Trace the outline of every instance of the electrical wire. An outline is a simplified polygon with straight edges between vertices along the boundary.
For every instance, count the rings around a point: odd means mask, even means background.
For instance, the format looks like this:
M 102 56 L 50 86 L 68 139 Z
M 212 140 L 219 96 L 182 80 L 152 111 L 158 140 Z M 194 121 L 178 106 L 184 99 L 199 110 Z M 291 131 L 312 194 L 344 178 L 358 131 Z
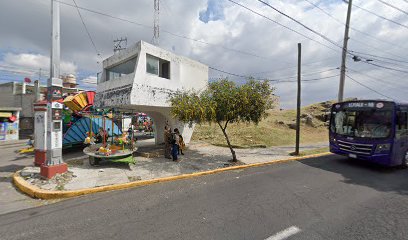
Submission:
M 251 79 L 262 81 L 274 82 L 278 83 L 297 82 L 297 80 L 291 80 L 277 79 L 259 78 L 251 76 L 249 76 L 241 74 L 233 73 L 210 66 L 209 68 L 216 71 L 240 78 Z M 338 75 L 334 75 L 325 77 L 318 78 L 304 79 L 301 81 L 307 82 L 316 81 L 331 78 L 335 77 L 340 76 L 340 74 L 336 74 Z
M 392 61 L 400 63 L 408 63 L 408 61 L 401 60 L 385 57 L 372 54 L 360 52 L 361 51 L 356 51 L 350 50 L 350 53 L 356 53 L 356 55 L 361 54 L 361 55 L 365 55 L 371 57 L 389 60 Z
M 212 46 L 219 47 L 229 51 L 232 51 L 251 56 L 264 59 L 271 59 L 267 57 L 244 51 L 227 47 L 211 43 L 206 42 L 198 39 L 190 38 L 190 37 L 175 33 L 165 30 L 160 31 L 164 33 L 177 37 L 207 45 Z M 76 6 L 62 1 L 56 0 L 55 1 L 67 6 L 73 7 L 96 14 L 100 15 L 114 19 L 132 24 L 142 27 L 150 29 L 153 29 L 153 27 L 143 24 L 127 19 L 121 17 L 117 17 L 110 14 L 98 11 L 83 7 L 79 6 Z
M 75 0 L 73 0 L 74 4 L 80 18 L 85 30 L 87 34 L 89 39 L 90 39 L 92 46 L 93 46 L 96 53 L 98 57 L 100 57 L 102 59 L 101 55 L 97 48 L 95 43 L 89 31 L 81 14 L 77 4 Z
M 375 16 L 382 19 L 390 22 L 405 28 L 408 29 L 408 26 L 400 23 L 391 19 L 385 17 L 378 14 L 374 12 L 364 8 L 358 5 L 354 4 L 352 5 L 357 8 L 358 8 Z
M 337 68 L 333 68 L 325 70 L 314 72 L 306 73 L 302 73 L 301 76 L 304 77 L 302 76 L 307 76 L 317 74 L 328 72 L 332 72 L 331 71 L 340 69 L 338 66 Z M 290 76 L 284 76 L 276 79 L 272 79 L 266 78 L 270 81 L 277 81 L 284 80 L 288 79 L 297 78 L 297 75 L 292 75 Z
M 376 0 L 379 2 L 394 9 L 407 15 L 408 15 L 408 12 L 398 7 L 396 7 L 396 6 L 386 2 L 382 0 Z
M 403 83 L 399 84 L 401 82 L 393 81 L 387 81 L 387 79 L 383 78 L 381 79 L 377 77 L 373 77 L 372 75 L 369 75 L 360 71 L 355 70 L 349 67 L 348 66 L 347 70 L 358 74 L 363 75 L 369 78 L 370 79 L 382 84 L 387 85 L 387 87 L 390 87 L 391 85 L 391 89 L 396 89 L 401 90 L 405 92 L 408 92 L 408 89 L 404 88 L 406 87 L 406 84 Z
M 243 5 L 232 0 L 228 0 L 228 1 L 245 9 L 251 12 L 268 20 L 275 23 L 276 24 L 285 28 L 288 30 L 293 32 L 303 37 L 319 44 L 323 46 L 336 52 L 338 52 L 338 49 L 333 48 L 325 44 L 314 39 L 287 26 L 282 24 L 277 21 L 270 18 L 252 9 Z
M 393 68 L 391 67 L 385 66 L 370 62 L 364 61 L 362 61 L 363 63 L 375 66 L 381 68 L 385 69 L 399 72 L 403 73 L 408 74 L 408 71 L 400 69 Z
M 346 77 L 360 85 L 368 89 L 373 92 L 377 93 L 379 95 L 385 97 L 389 99 L 395 100 L 395 99 L 380 92 L 366 85 L 355 79 L 351 77 L 347 74 L 346 73 Z
M 371 38 L 374 40 L 388 44 L 391 46 L 400 48 L 406 50 L 404 47 L 400 46 L 390 42 L 379 39 L 372 35 L 368 33 L 362 31 L 351 26 L 349 26 L 351 30 L 352 30 L 359 33 Z M 331 18 L 339 24 L 343 26 L 346 26 L 346 24 L 342 22 L 342 21 L 336 18 L 331 14 L 316 4 L 308 0 L 304 0 Z M 368 45 L 364 42 L 358 40 L 354 38 L 351 38 L 349 39 L 353 41 L 362 44 L 364 44 L 364 46 L 370 47 L 377 50 L 381 51 L 393 56 L 404 59 L 403 58 L 403 57 L 387 52 L 379 48 Z
M 342 49 L 342 46 L 339 45 L 334 41 L 324 35 L 309 27 L 304 24 L 296 19 L 281 11 L 274 7 L 268 3 L 262 0 L 256 0 L 261 3 L 262 3 L 280 14 L 291 20 L 295 22 L 304 28 L 315 34 L 319 36 L 325 40 L 329 42 L 335 46 Z

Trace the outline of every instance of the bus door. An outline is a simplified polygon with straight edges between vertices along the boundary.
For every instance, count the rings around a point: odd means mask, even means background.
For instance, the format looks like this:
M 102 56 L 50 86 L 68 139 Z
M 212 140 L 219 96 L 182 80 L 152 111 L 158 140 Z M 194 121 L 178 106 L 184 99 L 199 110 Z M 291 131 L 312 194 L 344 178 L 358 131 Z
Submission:
M 395 163 L 400 162 L 398 163 L 403 163 L 407 154 L 408 148 L 408 110 L 399 110 L 397 112 L 395 132 L 395 136 L 393 154 L 393 162 Z

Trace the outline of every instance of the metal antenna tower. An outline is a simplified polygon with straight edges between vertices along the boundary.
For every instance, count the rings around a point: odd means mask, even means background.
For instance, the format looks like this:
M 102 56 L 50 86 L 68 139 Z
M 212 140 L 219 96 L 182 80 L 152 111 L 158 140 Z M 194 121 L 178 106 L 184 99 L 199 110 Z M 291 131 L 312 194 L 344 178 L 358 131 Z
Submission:
M 160 25 L 159 27 L 160 21 L 159 23 L 160 7 L 160 0 L 154 0 L 154 29 L 153 44 L 158 45 L 159 45 L 159 39 L 160 33 L 159 35 L 160 29 Z
M 127 47 L 127 37 L 123 38 L 121 36 L 120 40 L 119 38 L 113 41 L 114 43 L 114 50 L 113 48 L 114 53 L 119 52 L 122 50 L 126 49 Z

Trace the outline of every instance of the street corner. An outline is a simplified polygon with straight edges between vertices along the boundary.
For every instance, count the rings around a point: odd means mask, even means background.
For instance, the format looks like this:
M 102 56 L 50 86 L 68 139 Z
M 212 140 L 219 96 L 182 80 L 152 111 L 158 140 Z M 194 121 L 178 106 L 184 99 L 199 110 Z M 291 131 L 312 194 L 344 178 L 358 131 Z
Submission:
M 177 165 L 171 166 L 172 162 L 167 163 L 150 161 L 140 161 L 135 165 L 127 167 L 120 165 L 116 165 L 108 164 L 96 167 L 88 166 L 71 166 L 67 172 L 63 174 L 58 174 L 50 179 L 43 178 L 40 173 L 40 167 L 27 167 L 14 173 L 13 178 L 14 185 L 22 192 L 33 198 L 46 199 L 58 199 L 74 197 L 100 192 L 118 190 L 171 181 L 196 177 L 230 171 L 242 170 L 248 168 L 288 162 L 330 155 L 332 153 L 321 153 L 298 157 L 290 157 L 249 164 L 242 162 L 235 164 L 223 161 L 224 164 L 197 164 L 193 166 L 191 161 L 185 160 L 177 163 Z

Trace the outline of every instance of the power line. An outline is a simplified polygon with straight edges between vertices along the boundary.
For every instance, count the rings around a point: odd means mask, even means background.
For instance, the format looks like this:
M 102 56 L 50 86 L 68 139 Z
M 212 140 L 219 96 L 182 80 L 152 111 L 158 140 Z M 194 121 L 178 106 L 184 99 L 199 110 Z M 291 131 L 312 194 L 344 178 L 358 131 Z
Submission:
M 190 38 L 190 37 L 179 34 L 174 33 L 166 30 L 161 30 L 161 33 L 164 33 L 177 37 L 192 41 L 199 43 L 222 48 L 226 50 L 231 51 L 237 52 L 242 54 L 251 56 L 264 59 L 268 59 L 271 60 L 270 58 L 262 56 L 252 53 L 236 49 L 230 48 L 223 46 L 206 42 L 198 39 Z M 153 29 L 153 27 L 143 24 L 127 19 L 121 17 L 117 17 L 110 14 L 98 11 L 83 7 L 79 6 L 77 6 L 61 1 L 55 0 L 55 1 L 67 6 L 73 7 L 77 7 L 79 9 L 107 17 L 125 22 L 149 29 Z
M 385 43 L 390 45 L 394 47 L 396 46 L 397 47 L 406 50 L 406 49 L 393 43 L 379 39 L 372 35 L 368 33 L 362 31 L 351 26 L 350 25 L 350 29 L 373 39 L 377 41 Z M 336 18 L 331 14 L 316 4 L 308 0 L 304 0 L 313 6 L 318 9 L 325 14 L 334 20 L 339 24 L 344 26 L 347 25 L 340 20 Z M 351 40 L 358 43 L 363 44 L 368 47 L 384 52 L 388 54 L 399 58 L 403 58 L 403 57 L 387 52 L 379 48 L 368 45 L 364 42 L 352 38 L 349 39 Z
M 408 92 L 408 89 L 405 89 L 406 84 L 402 83 L 404 85 L 397 84 L 400 82 L 394 81 L 386 81 L 386 79 L 384 78 L 381 79 L 377 77 L 373 77 L 373 76 L 367 74 L 360 71 L 355 70 L 348 67 L 347 70 L 354 72 L 358 74 L 363 75 L 373 80 L 378 82 L 379 83 L 383 84 L 387 84 L 388 87 L 391 86 L 393 90 L 394 89 L 403 90 L 404 92 Z
M 289 67 L 280 68 L 278 69 L 265 71 L 259 72 L 249 73 L 252 74 L 262 74 L 274 72 L 277 72 L 294 68 L 297 68 L 297 65 L 293 65 Z M 314 63 L 326 62 L 326 60 L 333 59 L 335 58 L 338 59 L 337 55 L 336 57 L 325 58 L 325 59 L 317 61 L 306 63 L 302 63 L 302 66 L 311 65 L 316 64 Z
M 308 27 L 299 21 L 288 15 L 279 10 L 267 3 L 261 0 L 258 0 L 258 2 L 260 2 L 274 10 L 295 22 L 312 32 L 320 36 L 326 40 L 337 46 L 341 48 L 338 44 L 334 42 L 325 36 Z M 371 64 L 375 66 L 381 67 L 387 69 L 397 71 L 404 72 L 408 73 L 408 72 L 401 70 L 389 67 L 383 66 L 376 64 L 374 64 L 370 62 L 366 62 L 366 63 Z M 350 51 L 346 51 L 349 53 L 350 55 Z M 228 0 L 230 1 L 232 0 Z
M 380 58 L 400 63 L 408 63 L 408 61 L 401 60 L 385 57 L 372 54 L 365 53 L 357 51 L 350 50 L 350 53 L 356 53 L 357 55 L 359 54 L 369 56 L 369 57 Z
M 251 12 L 268 20 L 273 22 L 278 25 L 283 27 L 293 32 L 306 38 L 330 49 L 334 51 L 338 52 L 338 50 L 327 45 L 316 40 L 289 27 L 280 23 L 279 22 L 268 17 L 254 10 L 243 5 L 232 0 L 227 0 Z
M 92 37 L 89 31 L 88 30 L 88 29 L 80 12 L 77 4 L 75 0 L 73 0 L 74 4 L 82 23 L 87 34 L 91 42 L 98 57 L 102 58 L 99 51 L 98 51 L 93 39 L 92 38 Z
M 375 16 L 382 19 L 390 22 L 400 26 L 408 29 L 408 26 L 400 23 L 391 19 L 385 17 L 378 14 L 374 12 L 364 8 L 355 4 L 352 5 L 358 8 Z
M 340 46 L 334 41 L 322 34 L 307 26 L 301 22 L 292 17 L 285 13 L 279 10 L 268 3 L 264 1 L 260 0 L 257 1 L 260 2 L 272 9 L 280 14 L 293 21 L 300 25 L 306 29 L 319 36 L 337 47 L 342 48 L 341 46 Z
M 393 98 L 383 94 L 376 90 L 362 83 L 351 77 L 347 74 L 346 73 L 346 77 L 360 85 L 372 91 L 373 92 L 377 93 L 377 94 L 387 98 L 389 99 L 396 100 L 394 99 Z
M 210 66 L 209 68 L 216 71 L 227 74 L 233 76 L 241 78 L 258 80 L 263 81 L 274 82 L 278 83 L 291 82 L 297 82 L 297 80 L 291 80 L 277 79 L 259 78 L 251 76 L 244 75 L 235 73 L 233 73 Z M 315 81 L 331 78 L 339 76 L 339 74 L 336 75 L 318 78 L 307 79 L 301 80 L 306 82 Z M 303 74 L 306 75 L 308 74 Z
M 386 2 L 382 0 L 376 0 L 379 1 L 381 3 L 394 9 L 407 15 L 408 15 L 408 12 L 404 10 L 400 9 L 402 8 L 396 7 L 396 6 Z
M 325 70 L 314 72 L 306 73 L 302 73 L 302 76 L 307 76 L 317 74 L 328 72 L 330 72 L 334 70 L 338 70 L 340 68 L 336 67 L 338 68 L 333 68 Z M 285 76 L 275 79 L 269 79 L 269 81 L 278 81 L 288 79 L 297 78 L 297 76 L 292 75 L 290 76 Z
M 381 68 L 385 69 L 399 72 L 408 74 L 408 71 L 402 70 L 403 69 L 398 69 L 390 67 L 377 64 L 371 62 L 363 61 L 362 62 L 364 63 L 375 66 Z

